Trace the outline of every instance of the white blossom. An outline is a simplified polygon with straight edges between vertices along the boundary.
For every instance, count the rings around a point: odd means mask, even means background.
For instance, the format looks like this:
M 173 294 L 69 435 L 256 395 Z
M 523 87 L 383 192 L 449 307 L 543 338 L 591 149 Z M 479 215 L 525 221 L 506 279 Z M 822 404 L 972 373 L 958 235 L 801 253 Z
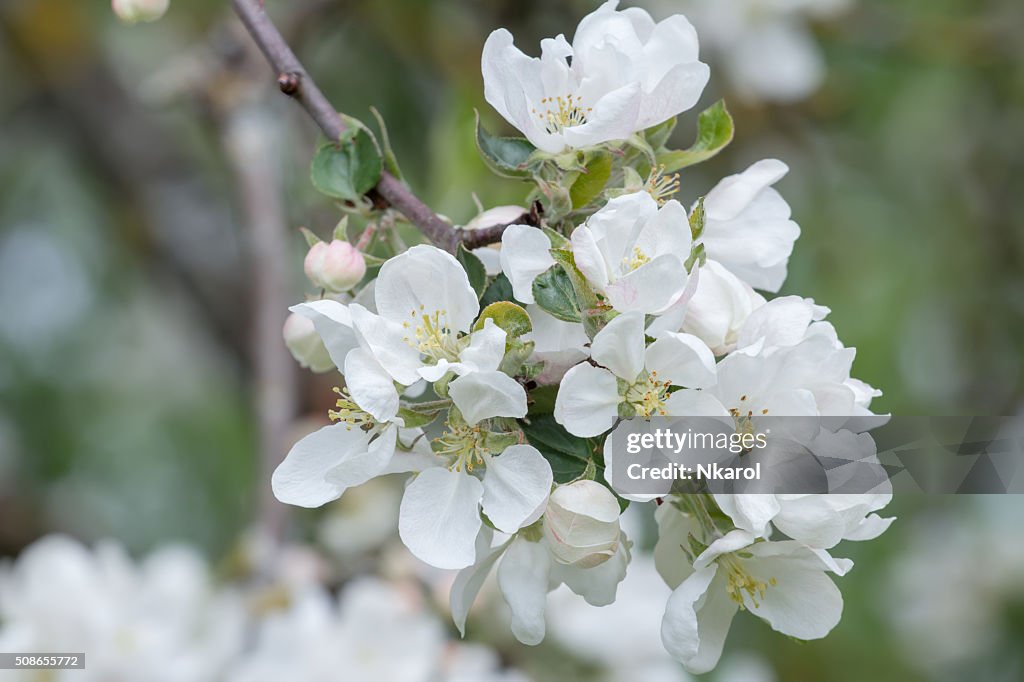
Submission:
M 576 265 L 596 291 L 604 295 L 610 305 L 620 312 L 637 311 L 654 314 L 663 312 L 679 301 L 686 289 L 688 275 L 685 265 L 691 254 L 692 242 L 688 216 L 684 208 L 674 199 L 660 206 L 648 192 L 637 192 L 612 199 L 571 234 L 572 250 Z
M 488 528 L 477 537 L 476 562 L 459 573 L 451 589 L 451 608 L 453 620 L 463 634 L 468 612 L 487 577 L 497 564 L 498 587 L 511 612 L 511 630 L 519 641 L 531 645 L 538 644 L 545 637 L 547 594 L 563 583 L 594 607 L 612 603 L 630 560 L 631 543 L 619 529 L 616 513 L 615 530 L 619 530 L 614 553 L 608 557 L 609 541 L 606 524 L 612 506 L 618 506 L 611 492 L 593 481 L 582 480 L 567 485 L 577 488 L 569 497 L 578 503 L 574 511 L 580 518 L 595 521 L 591 532 L 601 537 L 601 542 L 589 549 L 578 547 L 567 557 L 564 546 L 556 550 L 551 545 L 558 528 L 564 528 L 564 510 L 556 510 L 549 506 L 540 521 L 541 533 L 521 531 L 510 537 L 495 539 Z M 601 557 L 599 564 L 587 559 L 588 551 Z M 587 542 L 587 532 L 578 535 L 581 542 Z M 551 522 L 558 526 L 554 531 L 545 529 Z M 548 518 L 549 512 L 560 517 L 555 520 Z M 555 498 L 560 499 L 556 489 Z
M 779 160 L 769 159 L 757 162 L 741 173 L 724 178 L 705 197 L 703 203 L 706 219 L 704 231 L 699 241 L 704 244 L 708 258 L 719 263 L 742 280 L 756 289 L 777 293 L 785 279 L 788 261 L 800 232 L 799 226 L 790 219 L 792 209 L 772 186 L 788 172 L 788 167 Z
M 689 541 L 688 536 L 681 539 L 678 527 L 673 535 L 664 534 L 658 539 L 663 551 L 657 557 L 664 562 L 674 554 L 672 571 L 662 575 L 674 590 L 668 601 L 662 623 L 662 640 L 669 652 L 692 673 L 704 673 L 714 668 L 718 661 L 733 618 L 740 607 L 766 621 L 773 629 L 797 639 L 810 640 L 824 637 L 839 622 L 843 604 L 839 590 L 827 575 L 829 571 L 842 575 L 853 565 L 847 560 L 834 560 L 824 552 L 815 552 L 794 541 L 757 542 L 753 535 L 742 530 L 732 530 L 714 541 L 690 563 L 684 549 Z M 681 513 L 664 504 L 665 515 Z
M 537 148 L 550 153 L 628 138 L 631 134 L 659 123 L 695 106 L 709 78 L 708 66 L 698 61 L 697 33 L 683 15 L 676 15 L 656 24 L 646 12 L 636 7 L 616 12 L 617 0 L 610 0 L 580 21 L 571 45 L 563 35 L 541 41 L 541 58 L 529 58 L 513 45 L 513 37 L 505 28 L 494 31 L 485 42 L 482 58 L 485 98 L 505 120 L 521 131 Z
M 684 333 L 662 332 L 649 347 L 645 342 L 644 317 L 639 311 L 620 315 L 607 324 L 595 337 L 591 346 L 591 356 L 596 366 L 584 362 L 569 370 L 561 380 L 553 415 L 570 433 L 583 437 L 595 436 L 611 429 L 620 413 L 620 406 L 624 406 L 638 416 L 676 415 L 688 413 L 690 391 L 669 392 L 671 387 L 705 388 L 715 383 L 715 364 L 711 351 L 696 337 Z

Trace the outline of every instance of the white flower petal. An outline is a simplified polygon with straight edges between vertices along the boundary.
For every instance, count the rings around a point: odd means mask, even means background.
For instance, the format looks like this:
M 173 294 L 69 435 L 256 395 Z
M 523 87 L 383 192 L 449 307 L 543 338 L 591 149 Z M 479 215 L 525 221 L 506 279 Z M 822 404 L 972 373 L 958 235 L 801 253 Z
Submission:
M 496 371 L 504 356 L 507 334 L 505 330 L 495 324 L 493 319 L 489 318 L 485 321 L 483 329 L 472 333 L 469 346 L 460 353 L 460 359 L 467 369 L 471 368 L 474 371 Z
M 774 494 L 716 494 L 712 495 L 720 508 L 733 522 L 737 527 L 758 537 L 764 537 L 768 532 L 768 525 L 779 512 L 781 506 Z
M 778 513 L 772 520 L 773 525 L 792 539 L 812 548 L 827 549 L 833 547 L 842 540 L 846 530 L 846 522 L 842 515 L 830 505 L 823 495 L 803 495 L 801 496 L 780 496 L 781 505 Z
M 691 388 L 706 388 L 715 384 L 716 378 L 715 359 L 710 349 L 697 337 L 689 334 L 665 332 L 646 349 L 645 365 L 648 371 L 657 372 L 659 381 L 670 381 L 673 385 Z
M 644 352 L 645 348 L 644 327 L 644 316 L 638 312 L 630 312 L 615 317 L 596 335 L 591 346 L 591 356 L 595 362 L 609 369 L 614 374 L 630 383 L 634 382 L 644 368 Z
M 482 420 L 498 416 L 519 418 L 526 417 L 527 401 L 525 390 L 516 380 L 501 372 L 495 371 L 467 373 L 452 381 L 448 388 L 450 397 L 468 423 L 475 424 Z
M 522 303 L 534 303 L 532 285 L 535 278 L 553 266 L 555 262 L 550 253 L 551 245 L 549 238 L 539 228 L 523 225 L 511 225 L 503 232 L 500 258 L 502 270 L 511 283 L 515 298 Z
M 491 547 L 493 532 L 484 526 L 477 538 L 476 545 L 476 563 L 459 571 L 451 587 L 450 594 L 450 607 L 453 621 L 462 636 L 465 637 L 465 625 L 468 614 L 480 590 L 498 559 L 502 556 L 510 541 Z
M 512 612 L 511 628 L 516 639 L 525 644 L 536 645 L 543 640 L 546 628 L 544 614 L 549 583 L 550 561 L 546 547 L 541 542 L 530 542 L 517 535 L 507 550 L 498 570 L 498 583 L 505 600 Z
M 375 300 L 380 315 L 394 322 L 415 324 L 415 318 L 439 314 L 448 328 L 454 332 L 467 332 L 479 311 L 479 303 L 475 292 L 470 285 L 466 272 L 453 256 L 433 246 L 420 244 L 388 260 L 381 268 L 375 287 Z
M 507 448 L 499 455 L 489 458 L 483 481 L 482 507 L 484 512 L 498 530 L 508 533 L 513 533 L 538 519 L 543 512 L 553 481 L 553 475 L 550 465 L 537 449 L 529 445 L 514 445 Z
M 334 300 L 325 299 L 303 303 L 290 307 L 290 311 L 310 319 L 324 344 L 332 361 L 336 367 L 343 369 L 346 355 L 358 345 L 357 339 L 352 327 L 352 321 L 348 307 Z
M 708 220 L 724 221 L 736 218 L 745 210 L 763 190 L 774 184 L 788 173 L 788 166 L 779 160 L 767 159 L 756 162 L 741 173 L 726 177 L 707 193 L 704 199 L 704 208 Z
M 364 483 L 384 473 L 389 465 L 395 451 L 398 428 L 393 426 L 384 429 L 373 439 L 365 449 L 351 451 L 345 459 L 329 470 L 326 474 L 326 480 L 330 483 L 343 488 L 353 487 Z
M 668 586 L 673 589 L 677 587 L 695 571 L 684 548 L 689 548 L 689 539 L 691 535 L 696 536 L 700 529 L 700 525 L 693 516 L 684 513 L 671 504 L 663 504 L 657 507 L 655 514 L 658 530 L 658 538 L 653 552 L 656 569 Z
M 617 311 L 638 311 L 649 314 L 658 314 L 668 309 L 679 300 L 686 288 L 688 276 L 683 259 L 674 254 L 663 254 L 656 257 L 608 285 L 605 290 L 608 301 Z
M 399 395 L 392 378 L 380 365 L 369 351 L 357 347 L 346 356 L 345 366 L 346 385 L 355 403 L 379 422 L 391 421 L 396 417 L 399 407 Z
M 758 543 L 747 550 L 755 557 L 743 562 L 744 569 L 756 580 L 768 585 L 763 597 L 755 604 L 748 594 L 743 593 L 745 605 L 754 614 L 764 619 L 778 632 L 804 640 L 819 639 L 828 634 L 841 619 L 843 600 L 839 590 L 821 567 L 813 565 L 816 558 L 809 550 L 801 548 L 797 543 Z
M 460 569 L 472 565 L 475 560 L 475 541 L 482 524 L 479 512 L 479 503 L 483 493 L 483 487 L 479 480 L 467 474 L 438 467 L 428 469 L 417 475 L 407 487 L 400 506 L 399 533 L 403 542 L 416 557 L 437 568 Z
M 631 557 L 630 542 L 622 533 L 615 555 L 594 567 L 584 568 L 556 563 L 552 564 L 552 573 L 563 582 L 576 594 L 581 596 L 592 606 L 606 606 L 614 602 L 619 585 L 625 577 Z
M 557 422 L 561 424 L 572 434 L 582 437 L 596 436 L 612 428 L 618 416 L 618 406 L 621 401 L 615 376 L 607 370 L 586 364 L 581 364 L 574 367 L 567 372 L 560 383 L 554 410 L 554 416 Z
M 730 599 L 725 589 L 725 580 L 716 574 L 723 570 L 716 563 L 696 571 L 680 584 L 673 592 L 667 603 L 661 630 L 662 641 L 667 651 L 689 671 L 698 674 L 710 671 L 718 664 L 733 617 L 738 609 L 738 604 Z
M 274 494 L 280 502 L 306 507 L 318 507 L 339 497 L 344 492 L 345 486 L 326 480 L 327 472 L 342 463 L 350 456 L 363 452 L 369 447 L 370 434 L 344 424 L 334 424 L 320 429 L 308 435 L 294 445 L 272 476 L 272 487 Z
M 368 311 L 358 304 L 351 304 L 349 308 L 357 338 L 361 346 L 369 349 L 378 362 L 395 380 L 404 385 L 412 385 L 420 379 L 418 370 L 422 365 L 420 353 L 406 341 L 410 333 L 400 325 Z

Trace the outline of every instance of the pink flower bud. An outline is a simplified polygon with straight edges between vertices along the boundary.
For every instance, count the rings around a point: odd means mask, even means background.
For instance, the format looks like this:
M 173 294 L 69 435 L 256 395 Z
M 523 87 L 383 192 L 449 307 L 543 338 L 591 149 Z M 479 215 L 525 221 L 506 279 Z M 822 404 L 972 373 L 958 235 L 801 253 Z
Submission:
M 295 313 L 291 313 L 286 320 L 283 329 L 283 336 L 287 347 L 295 359 L 302 367 L 307 368 L 314 372 L 320 373 L 328 371 L 334 367 L 333 363 L 324 345 L 311 320 Z
M 169 0 L 112 0 L 112 9 L 119 19 L 127 23 L 151 22 L 160 19 L 166 12 L 169 6 Z
M 307 276 L 314 285 L 335 293 L 348 291 L 362 279 L 366 271 L 366 264 L 362 253 L 346 241 L 336 240 L 329 243 L 319 242 L 311 247 L 304 261 L 304 269 Z

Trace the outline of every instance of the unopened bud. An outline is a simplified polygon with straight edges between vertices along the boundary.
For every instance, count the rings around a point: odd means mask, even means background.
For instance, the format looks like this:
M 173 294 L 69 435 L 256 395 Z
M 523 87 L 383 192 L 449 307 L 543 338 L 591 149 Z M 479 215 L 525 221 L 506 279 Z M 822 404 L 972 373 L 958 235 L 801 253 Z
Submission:
M 349 243 L 342 240 L 336 240 L 329 242 L 318 242 L 311 247 L 304 261 L 304 269 L 307 276 L 314 285 L 331 292 L 338 293 L 350 290 L 363 278 L 366 272 L 366 263 L 362 253 Z
M 126 23 L 153 22 L 163 17 L 169 6 L 169 0 L 112 0 L 112 9 L 119 19 Z
M 617 553 L 620 536 L 619 516 L 620 508 L 615 496 L 604 486 L 594 481 L 585 479 L 557 487 L 551 494 L 544 516 L 543 530 L 552 554 L 559 562 L 581 568 L 592 568 L 605 562 Z
M 283 335 L 286 345 L 297 362 L 303 367 L 317 373 L 325 372 L 335 367 L 324 344 L 315 329 L 313 322 L 307 318 L 295 313 L 291 313 L 286 320 L 283 329 Z

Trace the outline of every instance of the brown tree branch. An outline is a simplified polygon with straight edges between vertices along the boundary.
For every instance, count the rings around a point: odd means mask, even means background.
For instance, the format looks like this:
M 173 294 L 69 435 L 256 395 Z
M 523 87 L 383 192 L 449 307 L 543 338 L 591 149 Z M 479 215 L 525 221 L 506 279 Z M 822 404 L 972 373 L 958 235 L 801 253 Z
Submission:
M 305 69 L 265 11 L 262 0 L 231 0 L 234 10 L 278 76 L 278 85 L 282 92 L 297 101 L 317 124 L 329 139 L 338 140 L 345 131 L 345 123 Z M 454 253 L 461 242 L 469 249 L 499 241 L 506 224 L 466 233 L 446 222 L 409 190 L 402 181 L 385 171 L 374 190 L 376 194 L 400 212 L 432 242 L 438 247 Z

